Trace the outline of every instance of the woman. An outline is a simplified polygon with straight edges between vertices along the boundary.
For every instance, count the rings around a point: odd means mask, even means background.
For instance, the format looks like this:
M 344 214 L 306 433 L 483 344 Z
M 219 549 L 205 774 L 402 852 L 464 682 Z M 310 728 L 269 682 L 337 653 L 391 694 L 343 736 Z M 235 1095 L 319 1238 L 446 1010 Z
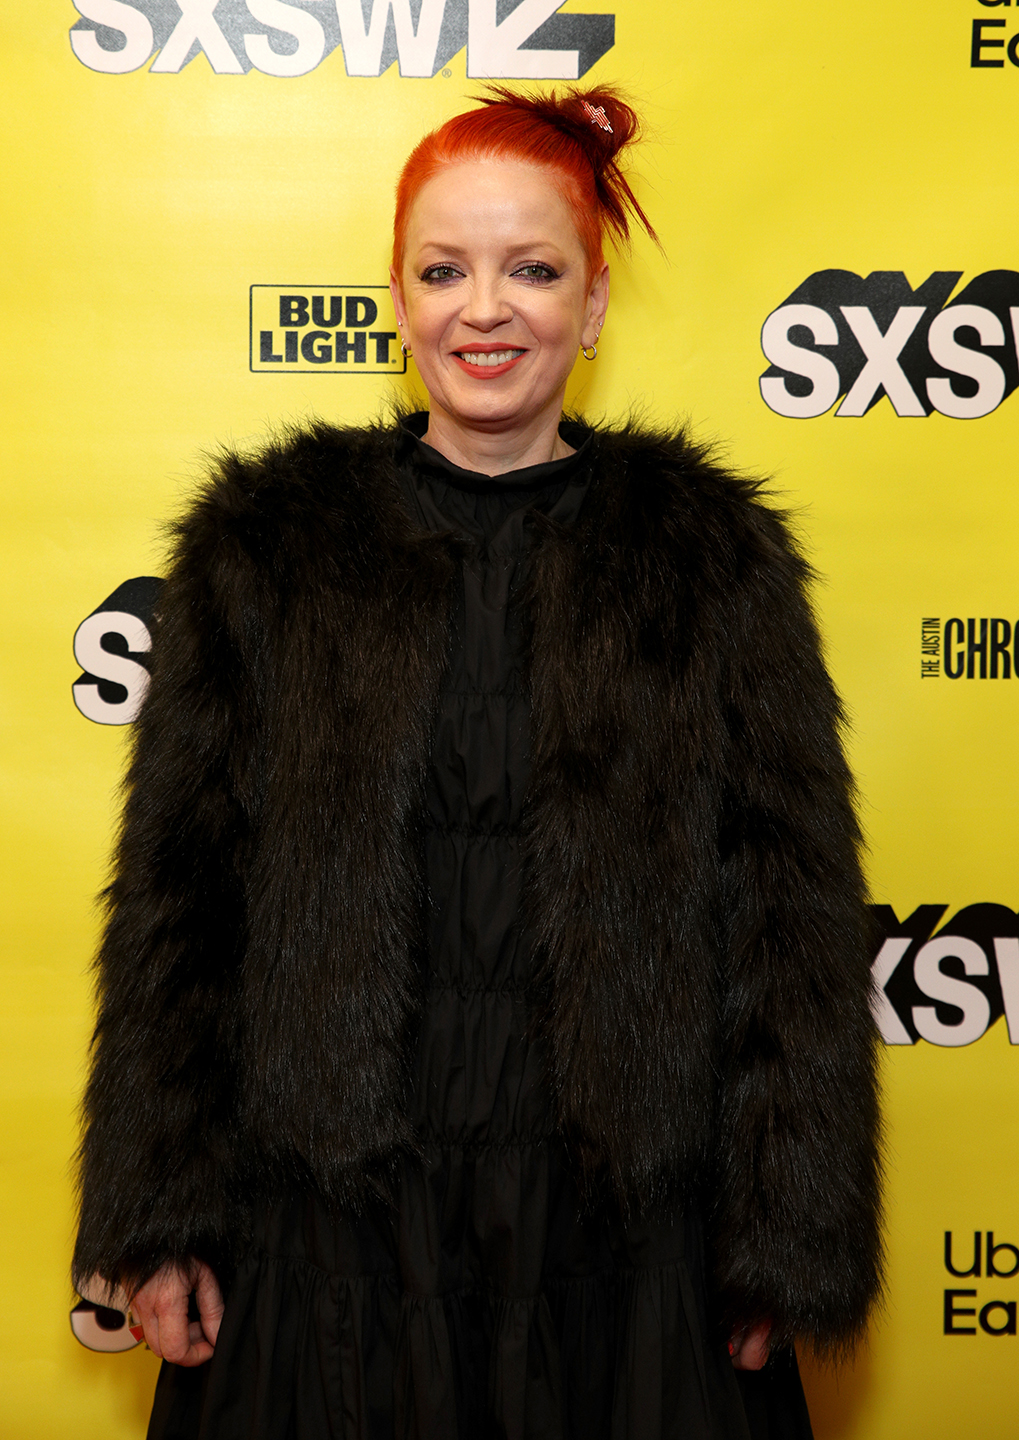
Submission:
M 398 186 L 392 289 L 402 333 L 429 393 L 430 410 L 392 426 L 345 431 L 318 424 L 245 459 L 228 455 L 179 529 L 175 562 L 160 605 L 151 690 L 140 719 L 101 969 L 101 1003 L 86 1111 L 77 1274 L 126 1284 L 162 1367 L 150 1435 L 166 1437 L 621 1437 L 810 1435 L 790 1344 L 799 1336 L 836 1351 L 858 1335 L 878 1285 L 876 1106 L 862 883 L 838 711 L 804 595 L 807 568 L 754 483 L 728 474 L 682 436 L 598 429 L 561 418 L 566 381 L 579 350 L 594 359 L 610 291 L 602 238 L 642 216 L 616 161 L 637 130 L 634 113 L 611 92 L 529 99 L 499 91 L 419 144 Z

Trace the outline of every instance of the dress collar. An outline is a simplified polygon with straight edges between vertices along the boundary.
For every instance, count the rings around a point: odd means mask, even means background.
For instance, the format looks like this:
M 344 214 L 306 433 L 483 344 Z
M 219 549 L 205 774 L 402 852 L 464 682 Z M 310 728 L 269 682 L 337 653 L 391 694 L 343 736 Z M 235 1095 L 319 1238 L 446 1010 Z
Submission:
M 560 423 L 559 435 L 575 449 L 572 455 L 492 476 L 460 467 L 421 439 L 428 426 L 428 412 L 417 412 L 401 419 L 397 459 L 404 461 L 411 459 L 421 473 L 437 478 L 459 489 L 479 494 L 492 494 L 514 490 L 535 490 L 556 481 L 566 483 L 578 477 L 586 462 L 594 433 L 578 421 L 565 420 Z

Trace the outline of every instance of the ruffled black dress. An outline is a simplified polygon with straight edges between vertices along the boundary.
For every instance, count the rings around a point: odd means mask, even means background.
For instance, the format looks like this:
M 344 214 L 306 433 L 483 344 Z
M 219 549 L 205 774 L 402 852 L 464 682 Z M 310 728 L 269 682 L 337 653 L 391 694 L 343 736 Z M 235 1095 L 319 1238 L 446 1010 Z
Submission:
M 810 1425 L 792 1356 L 775 1357 L 758 1377 L 736 1376 L 724 1342 L 710 1330 L 700 1227 L 694 1215 L 625 1226 L 610 1202 L 595 1213 L 581 1204 L 566 1151 L 554 1131 L 544 1078 L 543 1049 L 532 1020 L 533 954 L 519 905 L 521 808 L 528 777 L 528 704 L 521 682 L 523 634 L 520 598 L 537 511 L 567 526 L 579 514 L 587 489 L 587 431 L 564 425 L 574 456 L 492 478 L 459 469 L 420 441 L 428 416 L 408 420 L 401 448 L 401 483 L 413 519 L 428 529 L 458 532 L 465 540 L 450 664 L 435 732 L 427 799 L 426 866 L 432 904 L 426 996 L 420 1033 L 414 1106 L 424 1158 L 403 1164 L 398 1212 L 382 1208 L 340 1221 L 314 1197 L 302 1196 L 259 1213 L 255 1241 L 232 1283 L 214 1359 L 196 1371 L 163 1365 L 149 1432 L 150 1440 L 534 1440 L 810 1440 Z

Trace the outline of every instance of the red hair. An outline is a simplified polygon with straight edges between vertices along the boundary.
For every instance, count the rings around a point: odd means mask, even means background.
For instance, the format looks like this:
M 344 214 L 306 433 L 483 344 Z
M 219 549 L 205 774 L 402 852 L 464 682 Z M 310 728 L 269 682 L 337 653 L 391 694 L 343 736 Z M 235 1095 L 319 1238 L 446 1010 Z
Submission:
M 409 213 L 419 190 L 445 165 L 488 159 L 520 161 L 546 167 L 559 178 L 565 199 L 571 208 L 592 277 L 603 262 L 603 246 L 606 230 L 625 246 L 629 239 L 629 220 L 632 215 L 657 244 L 658 238 L 622 172 L 616 157 L 640 137 L 640 123 L 635 111 L 610 87 L 588 92 L 572 90 L 529 96 L 496 86 L 480 97 L 481 108 L 458 114 L 420 141 L 405 163 L 397 186 L 394 225 L 393 268 L 399 275 L 403 262 Z

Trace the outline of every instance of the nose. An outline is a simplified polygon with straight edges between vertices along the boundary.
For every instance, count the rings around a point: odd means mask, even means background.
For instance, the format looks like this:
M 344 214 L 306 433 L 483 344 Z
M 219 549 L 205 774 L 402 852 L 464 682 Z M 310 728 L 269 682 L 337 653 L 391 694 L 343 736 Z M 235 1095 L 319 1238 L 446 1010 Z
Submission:
M 486 333 L 513 319 L 513 310 L 501 290 L 498 277 L 475 275 L 460 317 L 463 323 Z

